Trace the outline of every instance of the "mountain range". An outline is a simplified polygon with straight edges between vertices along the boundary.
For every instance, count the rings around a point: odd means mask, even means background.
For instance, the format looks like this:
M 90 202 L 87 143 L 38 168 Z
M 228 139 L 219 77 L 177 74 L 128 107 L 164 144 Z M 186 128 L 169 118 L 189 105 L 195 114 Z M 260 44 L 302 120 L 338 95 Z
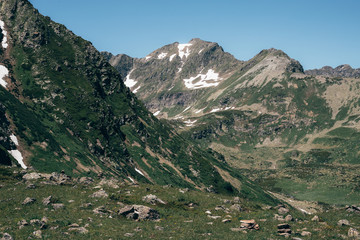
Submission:
M 304 70 L 301 64 L 279 49 L 264 49 L 249 61 L 236 60 L 231 54 L 226 52 L 216 43 L 193 39 L 184 45 L 176 42 L 157 49 L 144 58 L 133 58 L 124 54 L 102 53 L 122 76 L 125 83 L 157 118 L 168 120 L 180 133 L 184 138 L 197 142 L 198 146 L 205 148 L 209 147 L 225 156 L 225 160 L 235 169 L 242 169 L 243 173 L 269 190 L 284 193 L 305 200 L 313 200 L 331 203 L 354 203 L 359 196 L 356 172 L 359 168 L 359 149 L 356 143 L 360 129 L 359 120 L 359 82 L 356 70 L 345 64 L 334 69 L 326 67 L 319 70 Z M 329 193 L 340 188 L 345 194 L 334 199 Z

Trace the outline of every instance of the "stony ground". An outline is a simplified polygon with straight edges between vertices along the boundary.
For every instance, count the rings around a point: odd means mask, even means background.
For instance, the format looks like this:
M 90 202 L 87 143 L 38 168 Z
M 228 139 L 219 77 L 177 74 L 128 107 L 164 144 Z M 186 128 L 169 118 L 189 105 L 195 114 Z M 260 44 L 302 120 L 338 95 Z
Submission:
M 294 239 L 354 239 L 359 238 L 360 222 L 360 209 L 356 206 L 321 206 L 322 210 L 312 214 L 307 214 L 296 209 L 285 202 L 276 206 L 268 206 L 237 197 L 177 188 L 170 186 L 159 186 L 131 183 L 101 176 L 72 179 L 64 173 L 43 174 L 32 172 L 19 172 L 15 169 L 9 168 L 0 168 L 0 239 L 165 239 L 281 239 L 285 238 Z

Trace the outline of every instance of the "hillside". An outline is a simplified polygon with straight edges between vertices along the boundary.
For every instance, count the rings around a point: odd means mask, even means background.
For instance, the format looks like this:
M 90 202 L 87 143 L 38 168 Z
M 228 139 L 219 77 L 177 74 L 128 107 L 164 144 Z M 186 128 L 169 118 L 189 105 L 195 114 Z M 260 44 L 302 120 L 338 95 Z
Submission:
M 201 150 L 177 134 L 167 123 L 163 123 L 153 116 L 124 84 L 120 75 L 94 47 L 91 43 L 74 34 L 64 26 L 54 22 L 48 17 L 42 16 L 27 0 L 9 0 L 0 2 L 1 38 L 2 45 L 0 55 L 1 72 L 0 103 L 0 149 L 1 163 L 8 165 L 21 164 L 22 167 L 48 173 L 62 170 L 71 176 L 91 176 L 102 175 L 111 176 L 130 182 L 143 182 L 164 185 L 170 184 L 176 186 L 240 195 L 261 201 L 274 201 L 268 195 L 246 178 L 233 171 L 222 159 L 220 155 L 210 150 Z
M 360 197 L 358 189 L 357 172 L 360 168 L 358 141 L 360 128 L 359 119 L 359 87 L 357 78 L 306 75 L 299 62 L 291 58 L 281 50 L 271 49 L 264 50 L 248 61 L 237 61 L 228 53 L 224 53 L 219 45 L 197 39 L 185 44 L 173 43 L 153 52 L 143 59 L 133 59 L 133 66 L 128 69 L 125 82 L 157 117 L 167 119 L 178 129 L 185 138 L 195 140 L 202 148 L 210 147 L 224 155 L 227 162 L 234 168 L 240 168 L 249 177 L 269 190 L 283 193 L 305 200 L 321 201 L 333 204 L 355 204 Z M 176 76 L 168 75 L 169 71 L 174 72 L 175 65 L 168 55 L 172 53 L 185 64 L 190 61 L 192 72 L 179 69 Z M 210 51 L 204 56 L 195 46 L 200 43 L 215 46 L 218 51 Z M 123 69 L 121 57 L 111 56 L 110 61 L 118 70 Z M 187 55 L 170 52 L 177 46 L 186 46 Z M 341 193 L 334 198 L 333 192 Z M 205 59 L 212 59 L 211 63 Z M 143 75 L 136 75 L 137 71 Z M 146 74 L 147 70 L 151 75 Z

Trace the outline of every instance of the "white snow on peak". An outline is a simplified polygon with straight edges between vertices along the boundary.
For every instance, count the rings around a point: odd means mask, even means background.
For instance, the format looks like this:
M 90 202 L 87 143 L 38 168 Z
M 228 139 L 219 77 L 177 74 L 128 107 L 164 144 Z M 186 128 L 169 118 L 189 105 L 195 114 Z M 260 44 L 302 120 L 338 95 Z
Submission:
M 173 59 L 177 54 L 173 54 L 172 56 L 171 54 L 169 61 L 171 62 Z
M 27 169 L 27 166 L 24 164 L 22 155 L 20 151 L 18 150 L 8 150 L 8 151 L 17 161 L 21 166 L 23 169 Z
M 142 86 L 138 86 L 135 90 L 131 91 L 134 93 L 138 93 L 137 92 L 141 87 Z
M 143 176 L 145 175 L 138 169 L 136 168 L 135 167 L 135 171 L 142 175 Z
M 5 24 L 1 19 L 0 22 L 0 27 L 2 31 L 3 36 L 2 43 L 2 47 L 6 49 L 8 47 L 7 38 L 7 31 L 5 29 Z
M 17 146 L 19 145 L 17 138 L 14 134 L 11 134 L 10 137 L 13 143 Z
M 219 74 L 214 72 L 215 71 L 211 69 L 210 68 L 206 74 L 198 74 L 197 76 L 189 78 L 190 79 L 184 79 L 185 86 L 190 89 L 196 89 L 208 87 L 217 86 L 222 78 L 219 77 Z
M 160 112 L 161 111 L 158 111 L 152 114 L 155 116 L 157 116 Z
M 157 58 L 160 59 L 162 59 L 166 57 L 168 53 L 161 52 L 163 53 L 159 54 Z
M 124 83 L 127 87 L 131 88 L 136 85 L 137 81 L 133 80 L 135 79 L 130 79 L 130 75 L 133 71 L 132 69 L 130 72 L 126 77 L 126 79 Z
M 7 68 L 5 66 L 1 65 L 0 66 L 0 85 L 4 87 L 5 89 L 7 84 L 7 83 L 4 79 L 7 75 L 8 77 L 9 72 Z
M 147 60 L 151 58 L 153 56 L 146 56 L 145 59 Z
M 183 56 L 188 57 L 190 55 L 190 51 L 189 47 L 193 44 L 188 43 L 186 44 L 178 44 L 179 54 L 179 55 L 182 60 Z

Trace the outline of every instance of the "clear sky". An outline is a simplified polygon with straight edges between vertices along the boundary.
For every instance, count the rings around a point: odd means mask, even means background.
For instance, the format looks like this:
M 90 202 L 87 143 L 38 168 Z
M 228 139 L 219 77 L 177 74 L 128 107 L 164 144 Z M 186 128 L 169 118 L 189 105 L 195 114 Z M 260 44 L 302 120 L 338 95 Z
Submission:
M 241 60 L 248 60 L 262 50 L 273 47 L 284 51 L 291 57 L 300 61 L 305 69 L 318 68 L 327 65 L 334 67 L 346 63 L 355 68 L 360 68 L 360 0 L 29 0 L 43 14 L 49 16 L 55 21 L 63 24 L 76 34 L 92 42 L 99 51 L 108 51 L 114 54 L 124 53 L 134 57 L 143 57 L 159 47 L 175 42 L 185 43 L 194 38 L 200 38 L 207 41 L 218 42 L 225 50 Z

